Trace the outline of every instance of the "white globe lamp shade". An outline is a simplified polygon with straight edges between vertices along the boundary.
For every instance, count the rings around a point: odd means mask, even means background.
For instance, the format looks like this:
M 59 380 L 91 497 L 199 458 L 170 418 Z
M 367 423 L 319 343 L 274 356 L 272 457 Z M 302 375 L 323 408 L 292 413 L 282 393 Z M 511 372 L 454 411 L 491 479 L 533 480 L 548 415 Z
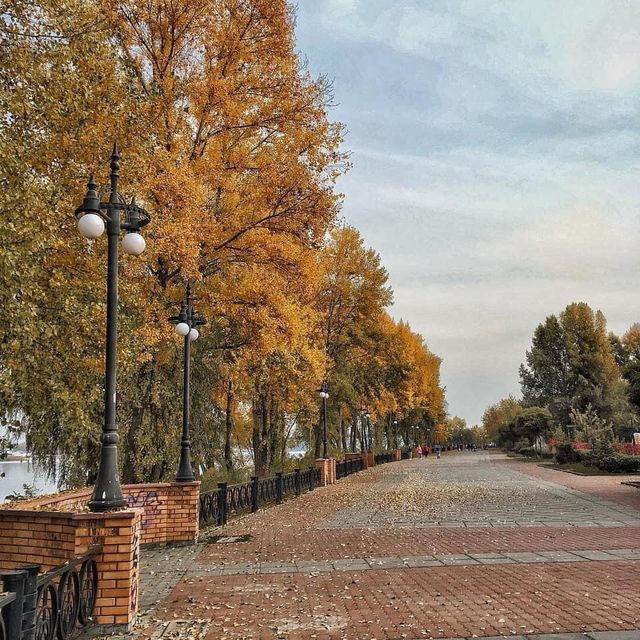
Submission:
M 95 239 L 101 236 L 105 230 L 105 225 L 103 219 L 98 215 L 93 213 L 89 213 L 81 216 L 78 221 L 78 229 L 82 236 L 88 239 Z
M 199 335 L 199 333 L 197 329 L 196 328 L 192 328 L 189 332 L 189 336 L 190 340 L 194 341 L 198 339 Z
M 122 244 L 123 250 L 128 254 L 134 256 L 139 256 L 144 252 L 146 245 L 144 238 L 138 232 L 129 232 L 123 237 Z
M 190 330 L 188 323 L 180 322 L 176 325 L 175 329 L 178 335 L 183 336 L 185 336 L 189 334 Z

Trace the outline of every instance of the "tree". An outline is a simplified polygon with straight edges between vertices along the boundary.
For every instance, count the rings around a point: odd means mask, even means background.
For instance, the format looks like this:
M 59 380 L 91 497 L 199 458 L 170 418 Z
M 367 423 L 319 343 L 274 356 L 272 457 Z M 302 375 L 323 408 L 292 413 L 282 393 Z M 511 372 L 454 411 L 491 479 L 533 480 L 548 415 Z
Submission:
M 619 385 L 619 372 L 611 345 L 606 332 L 606 321 L 600 310 L 594 313 L 586 303 L 571 303 L 558 317 L 551 315 L 535 329 L 531 350 L 526 353 L 526 365 L 521 365 L 520 372 L 523 397 L 525 405 L 547 406 L 554 417 L 562 426 L 568 424 L 571 409 L 584 410 L 589 403 L 603 419 L 613 417 L 620 392 Z
M 508 449 L 518 449 L 523 446 L 529 447 L 535 444 L 538 438 L 547 438 L 552 432 L 554 423 L 552 414 L 547 408 L 541 407 L 529 407 L 521 410 L 512 420 L 502 425 L 499 429 L 497 440 L 501 447 Z
M 71 485 L 83 484 L 96 461 L 100 430 L 104 292 L 104 243 L 87 244 L 74 231 L 73 211 L 90 171 L 103 167 L 110 144 L 96 153 L 96 140 L 109 141 L 114 130 L 123 138 L 123 188 L 142 194 L 154 218 L 148 228 L 148 250 L 139 261 L 122 261 L 119 357 L 119 408 L 124 481 L 152 480 L 170 476 L 174 468 L 179 440 L 179 349 L 164 318 L 181 296 L 185 277 L 193 279 L 199 308 L 211 321 L 193 354 L 193 458 L 198 466 L 210 466 L 226 435 L 225 413 L 218 388 L 227 383 L 232 353 L 246 347 L 262 313 L 268 319 L 275 299 L 263 303 L 259 283 L 275 272 L 274 282 L 285 288 L 316 252 L 337 214 L 340 200 L 332 185 L 346 165 L 340 149 L 341 125 L 329 122 L 326 111 L 331 98 L 327 81 L 311 78 L 294 52 L 292 8 L 285 2 L 224 0 L 147 2 L 13 2 L 0 26 L 5 63 L 2 67 L 2 208 L 10 217 L 0 233 L 0 303 L 3 323 L 0 345 L 0 397 L 5 414 L 20 412 L 30 451 L 52 465 L 52 450 L 61 454 L 61 481 Z M 256 386 L 242 381 L 240 402 L 251 401 Z M 233 375 L 246 373 L 244 354 L 238 356 Z M 267 323 L 276 341 L 281 322 Z
M 576 440 L 585 440 L 592 443 L 596 440 L 610 442 L 613 438 L 613 428 L 612 424 L 601 419 L 591 406 L 587 405 L 586 409 L 582 412 L 574 408 L 571 411 L 571 426 L 573 430 L 573 435 Z
M 517 415 L 523 408 L 522 403 L 511 395 L 500 400 L 486 409 L 482 417 L 482 425 L 487 439 L 495 441 L 501 427 L 515 419 Z
M 572 390 L 572 379 L 569 362 L 569 356 L 563 329 L 560 322 L 556 316 L 552 315 L 547 318 L 545 322 L 537 327 L 534 332 L 531 350 L 526 353 L 526 366 L 521 364 L 520 371 L 521 384 L 524 403 L 530 405 L 548 406 L 555 418 L 563 424 L 567 422 L 571 404 Z
M 635 408 L 636 412 L 640 412 L 640 323 L 636 323 L 626 332 L 622 339 L 622 343 L 625 355 L 622 365 L 622 374 L 628 383 L 628 396 L 631 403 Z
M 318 419 L 317 384 L 327 374 L 331 384 L 330 420 L 332 441 L 346 445 L 346 425 L 363 442 L 362 406 L 369 406 L 379 447 L 398 436 L 387 431 L 391 410 L 417 418 L 425 429 L 443 417 L 444 393 L 439 381 L 440 359 L 429 351 L 422 337 L 387 315 L 392 296 L 378 253 L 364 245 L 356 230 L 336 226 L 341 200 L 334 183 L 350 164 L 341 148 L 343 125 L 330 121 L 331 87 L 325 77 L 312 78 L 295 50 L 293 7 L 284 0 L 185 0 L 181 2 L 117 0 L 17 0 L 7 6 L 0 24 L 0 107 L 5 116 L 0 123 L 0 206 L 5 217 L 0 233 L 0 418 L 18 416 L 30 451 L 69 487 L 89 482 L 97 464 L 101 430 L 105 292 L 104 273 L 106 242 L 87 242 L 76 234 L 73 213 L 91 173 L 104 185 L 112 132 L 120 135 L 123 193 L 139 193 L 152 216 L 145 255 L 135 261 L 123 256 L 120 265 L 118 408 L 122 476 L 125 483 L 171 478 L 178 458 L 181 403 L 181 346 L 166 320 L 182 297 L 186 280 L 191 279 L 197 308 L 209 321 L 192 353 L 191 451 L 197 472 L 223 465 L 232 469 L 234 444 L 251 439 L 256 474 L 263 475 L 284 463 L 289 437 Z

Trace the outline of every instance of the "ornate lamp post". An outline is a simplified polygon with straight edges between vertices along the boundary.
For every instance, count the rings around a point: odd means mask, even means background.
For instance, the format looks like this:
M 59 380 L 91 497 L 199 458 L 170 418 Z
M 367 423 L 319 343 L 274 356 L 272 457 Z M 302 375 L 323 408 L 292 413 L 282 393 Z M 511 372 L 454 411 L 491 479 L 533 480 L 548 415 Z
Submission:
M 318 394 L 321 399 L 321 423 L 323 434 L 323 458 L 328 459 L 328 441 L 327 418 L 327 400 L 329 397 L 328 388 L 328 384 L 325 379 L 321 384 Z
M 365 411 L 366 436 L 367 450 L 372 452 L 373 446 L 373 437 L 371 425 L 370 414 L 367 408 Z
M 118 284 L 118 240 L 122 231 L 126 231 L 121 246 L 127 254 L 138 256 L 145 250 L 145 241 L 138 231 L 150 221 L 149 213 L 135 203 L 135 197 L 128 204 L 117 191 L 119 178 L 120 158 L 115 143 L 110 160 L 110 196 L 108 202 L 102 202 L 97 191 L 97 186 L 92 176 L 88 183 L 88 190 L 82 204 L 75 211 L 80 232 L 86 239 L 96 239 L 104 233 L 106 225 L 108 240 L 107 275 L 107 312 L 104 405 L 104 423 L 101 438 L 101 452 L 98 472 L 92 496 L 88 504 L 90 510 L 100 512 L 123 507 L 126 503 L 122 495 L 117 466 L 117 449 L 118 437 L 116 421 L 116 364 Z
M 196 480 L 191 465 L 189 423 L 190 389 L 190 344 L 200 336 L 197 327 L 206 324 L 206 319 L 197 314 L 192 304 L 190 283 L 188 281 L 184 301 L 181 305 L 181 309 L 179 314 L 168 319 L 171 323 L 175 324 L 176 333 L 184 338 L 183 394 L 183 417 L 180 458 L 176 481 L 181 482 L 190 482 Z

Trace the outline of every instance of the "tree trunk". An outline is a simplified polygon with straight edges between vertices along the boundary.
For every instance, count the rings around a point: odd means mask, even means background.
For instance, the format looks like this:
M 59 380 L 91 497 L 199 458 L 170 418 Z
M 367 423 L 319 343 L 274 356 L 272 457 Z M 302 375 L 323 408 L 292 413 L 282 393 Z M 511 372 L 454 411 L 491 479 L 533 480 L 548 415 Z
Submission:
M 368 451 L 367 450 L 366 429 L 366 425 L 361 419 L 362 425 L 361 423 L 360 434 L 360 447 L 362 452 Z
M 350 437 L 351 435 L 351 451 L 356 453 L 357 443 L 358 426 L 357 418 L 353 416 L 352 420 Z
M 230 378 L 227 385 L 226 400 L 226 407 L 225 426 L 226 424 L 224 451 L 224 461 L 227 471 L 233 471 L 233 461 L 232 454 L 231 439 L 234 427 L 235 396 L 233 382 Z
M 257 388 L 253 401 L 252 412 L 253 421 L 252 440 L 254 455 L 255 475 L 259 477 L 264 477 L 267 475 L 270 463 L 269 458 L 268 434 L 269 426 L 268 395 Z
M 343 416 L 342 405 L 339 410 L 339 426 L 341 441 L 341 448 L 343 452 L 347 451 L 347 442 L 345 420 L 344 422 Z
M 140 373 L 138 380 L 146 382 L 145 386 L 141 385 L 142 391 L 138 398 L 138 402 L 135 407 L 131 410 L 131 417 L 128 429 L 123 444 L 123 451 L 122 484 L 133 484 L 141 482 L 148 482 L 153 480 L 141 477 L 141 468 L 136 459 L 136 452 L 138 452 L 137 437 L 142 427 L 146 410 L 150 406 L 151 396 L 154 380 L 154 363 L 152 361 L 144 364 Z
M 321 416 L 314 430 L 315 432 L 314 455 L 315 460 L 321 458 L 322 448 L 322 421 Z

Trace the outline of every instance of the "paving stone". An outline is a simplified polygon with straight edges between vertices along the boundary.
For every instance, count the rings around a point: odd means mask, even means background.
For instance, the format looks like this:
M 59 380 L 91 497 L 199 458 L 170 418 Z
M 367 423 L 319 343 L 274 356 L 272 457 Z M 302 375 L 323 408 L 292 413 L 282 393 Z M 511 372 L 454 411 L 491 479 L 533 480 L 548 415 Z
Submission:
M 585 558 L 589 560 L 597 561 L 612 560 L 616 559 L 616 555 L 609 553 L 605 551 L 595 550 L 578 550 L 576 551 L 572 551 L 573 554 L 578 555 Z
M 526 637 L 543 640 L 585 640 L 586 637 L 584 633 L 560 633 L 556 634 L 554 633 L 552 634 L 533 635 L 529 635 Z
M 443 562 L 434 559 L 430 560 L 418 557 L 414 558 L 409 558 L 405 559 L 405 566 L 415 568 L 424 567 L 437 567 L 444 566 Z
M 541 551 L 537 554 L 548 559 L 553 562 L 565 562 L 582 561 L 586 561 L 587 559 L 578 555 L 569 552 L 563 551 Z
M 511 559 L 506 557 L 498 557 L 494 558 L 484 558 L 478 559 L 478 563 L 486 565 L 501 564 L 510 564 L 515 562 Z
M 640 630 L 631 630 L 627 631 L 615 631 L 593 632 L 587 633 L 587 637 L 593 640 L 640 640 Z
M 529 563 L 544 562 L 548 560 L 545 557 L 536 553 L 526 552 L 514 552 L 510 553 L 505 553 L 504 555 L 509 558 L 517 562 L 524 562 Z
M 188 616 L 210 620 L 209 637 L 254 640 L 279 637 L 278 630 L 296 640 L 316 637 L 320 640 L 363 639 L 471 638 L 509 631 L 537 630 L 537 634 L 494 636 L 538 640 L 640 640 L 640 636 L 625 632 L 638 617 L 637 606 L 630 595 L 640 592 L 640 514 L 635 508 L 600 496 L 601 486 L 614 486 L 604 477 L 585 492 L 534 476 L 498 455 L 450 455 L 438 461 L 408 461 L 374 468 L 353 476 L 217 530 L 224 537 L 251 535 L 246 543 L 200 545 L 191 553 L 175 550 L 148 555 L 143 549 L 141 597 L 145 619 L 161 626 Z M 420 509 L 401 509 L 403 486 L 414 491 L 417 484 L 424 491 L 446 492 L 453 485 L 461 501 L 435 515 Z M 614 635 L 576 634 L 575 629 L 608 628 Z M 570 482 L 582 487 L 586 480 L 570 477 Z M 541 634 L 558 628 L 571 634 Z M 530 464 L 537 474 L 553 473 Z M 471 499 L 476 491 L 491 499 Z M 396 492 L 394 501 L 386 499 L 388 492 Z
M 614 556 L 623 558 L 628 559 L 640 559 L 640 550 L 632 549 L 611 549 L 606 552 Z

